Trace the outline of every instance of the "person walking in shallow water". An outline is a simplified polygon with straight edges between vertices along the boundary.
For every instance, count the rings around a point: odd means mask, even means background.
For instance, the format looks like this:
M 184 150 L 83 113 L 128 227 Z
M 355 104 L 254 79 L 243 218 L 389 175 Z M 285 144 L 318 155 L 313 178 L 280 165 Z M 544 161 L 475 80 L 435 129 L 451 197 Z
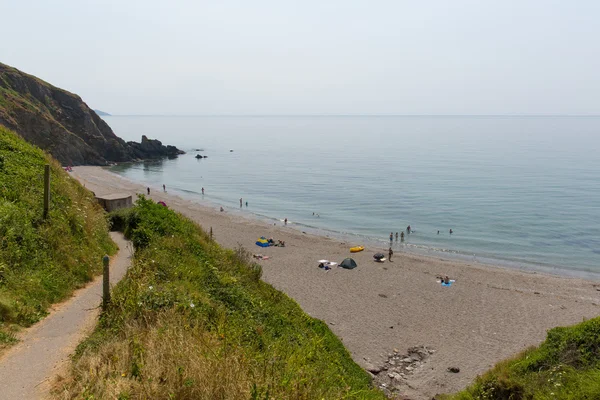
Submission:
M 401 232 L 400 237 L 401 242 L 405 241 L 404 240 L 404 232 Z
M 150 195 L 150 189 L 151 188 L 147 187 L 147 194 Z
M 288 220 L 286 217 L 284 220 L 284 225 L 287 225 Z
M 201 190 L 202 194 L 203 196 L 204 194 L 204 190 L 203 186 Z
M 391 232 L 389 237 L 390 243 L 393 241 L 393 233 Z
M 241 197 L 239 200 L 240 204 L 240 207 L 242 207 L 243 203 L 243 201 Z
M 396 232 L 395 235 L 395 240 L 398 241 L 398 232 Z
M 166 187 L 164 183 L 163 186 L 163 191 L 166 192 Z

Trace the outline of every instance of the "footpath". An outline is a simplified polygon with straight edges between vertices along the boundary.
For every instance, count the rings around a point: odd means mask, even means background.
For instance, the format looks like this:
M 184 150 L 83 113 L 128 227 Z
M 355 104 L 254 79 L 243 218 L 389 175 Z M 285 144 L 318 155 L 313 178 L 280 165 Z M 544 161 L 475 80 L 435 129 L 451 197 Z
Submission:
M 47 398 L 54 377 L 68 366 L 69 358 L 81 340 L 85 338 L 94 328 L 99 314 L 102 296 L 102 276 L 98 276 L 92 283 L 76 291 L 70 299 L 52 307 L 50 314 L 37 324 L 23 331 L 19 338 L 20 342 L 8 350 L 0 359 L 0 400 L 31 400 Z M 124 276 L 130 264 L 134 249 L 121 233 L 112 232 L 111 237 L 121 250 L 110 260 L 110 283 L 115 284 Z

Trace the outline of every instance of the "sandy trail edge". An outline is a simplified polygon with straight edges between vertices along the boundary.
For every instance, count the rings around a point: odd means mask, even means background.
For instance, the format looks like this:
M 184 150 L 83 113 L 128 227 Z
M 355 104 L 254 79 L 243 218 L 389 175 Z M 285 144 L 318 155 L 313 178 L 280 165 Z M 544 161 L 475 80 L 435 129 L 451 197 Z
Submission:
M 356 361 L 363 366 L 382 364 L 394 348 L 404 354 L 409 347 L 423 345 L 436 350 L 427 360 L 394 384 L 403 395 L 413 399 L 429 399 L 436 394 L 460 390 L 495 363 L 543 340 L 547 329 L 557 326 L 574 324 L 599 314 L 600 295 L 595 282 L 447 260 L 397 252 L 392 262 L 374 263 L 371 255 L 378 249 L 366 249 L 363 253 L 349 254 L 350 244 L 319 236 L 304 234 L 291 228 L 246 218 L 238 213 L 220 212 L 215 208 L 162 192 L 162 182 L 156 182 L 151 188 L 151 199 L 165 201 L 169 206 L 197 222 L 207 230 L 212 227 L 216 240 L 225 247 L 234 248 L 241 245 L 255 253 L 267 254 L 271 259 L 260 262 L 263 267 L 263 279 L 294 298 L 307 313 L 328 323 L 333 332 L 339 336 Z M 146 193 L 146 186 L 127 180 L 100 167 L 76 167 L 72 175 L 97 194 L 122 193 Z M 316 261 L 323 258 L 339 262 L 351 255 L 360 266 L 352 271 L 337 268 L 328 272 L 318 269 Z M 259 235 L 287 241 L 286 248 L 257 248 L 254 243 Z M 445 288 L 436 282 L 436 274 L 447 275 L 457 280 L 451 288 Z M 446 372 L 449 366 L 460 367 L 460 374 Z M 207 199 L 211 191 L 207 188 Z
M 53 306 L 48 316 L 32 327 L 25 330 L 20 337 L 20 342 L 5 353 L 0 359 L 0 399 L 24 399 L 29 400 L 47 398 L 52 378 L 68 364 L 69 357 L 81 340 L 87 336 L 95 326 L 102 297 L 102 275 L 84 288 L 77 290 L 71 298 L 65 302 Z M 119 247 L 119 252 L 110 259 L 110 284 L 116 284 L 124 275 L 131 262 L 132 249 L 121 233 L 111 233 L 111 238 Z

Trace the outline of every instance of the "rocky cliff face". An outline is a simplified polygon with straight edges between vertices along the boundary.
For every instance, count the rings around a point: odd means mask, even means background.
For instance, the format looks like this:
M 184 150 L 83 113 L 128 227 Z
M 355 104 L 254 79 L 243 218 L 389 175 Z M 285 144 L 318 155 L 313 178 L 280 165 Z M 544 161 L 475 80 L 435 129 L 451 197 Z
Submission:
M 150 140 L 143 136 L 141 143 L 126 142 L 115 135 L 108 125 L 76 95 L 53 86 L 33 76 L 24 73 L 16 69 L 0 63 L 0 124 L 15 131 L 28 141 L 47 151 L 64 165 L 106 165 L 112 162 L 123 162 L 177 155 L 184 153 L 173 146 L 163 146 L 159 140 Z

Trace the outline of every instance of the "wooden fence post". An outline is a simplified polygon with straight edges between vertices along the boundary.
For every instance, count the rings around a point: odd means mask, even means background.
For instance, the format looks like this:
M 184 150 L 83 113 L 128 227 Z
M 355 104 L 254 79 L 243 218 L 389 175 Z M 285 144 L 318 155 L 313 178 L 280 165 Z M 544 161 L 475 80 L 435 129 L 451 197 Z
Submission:
M 110 296 L 109 265 L 110 260 L 108 255 L 105 255 L 102 260 L 103 260 L 103 300 L 102 304 L 103 306 L 103 310 L 105 310 L 110 302 Z
M 44 171 L 44 184 L 43 213 L 43 217 L 45 220 L 48 216 L 49 211 L 50 195 L 50 165 L 46 163 Z

